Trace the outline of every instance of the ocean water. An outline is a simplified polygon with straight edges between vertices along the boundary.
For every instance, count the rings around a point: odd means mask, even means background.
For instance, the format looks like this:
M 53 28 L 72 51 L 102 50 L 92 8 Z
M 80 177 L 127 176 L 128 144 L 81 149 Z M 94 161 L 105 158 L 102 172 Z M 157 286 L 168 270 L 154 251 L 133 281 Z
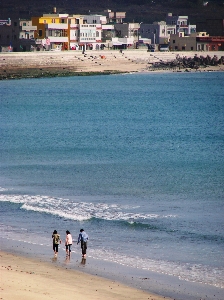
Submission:
M 221 295 L 224 288 L 224 136 L 224 94 L 223 90 L 224 72 L 211 73 L 192 73 L 144 74 L 15 80 L 0 81 L 0 129 L 1 133 L 0 152 L 0 178 L 1 240 L 5 247 L 11 241 L 42 245 L 46 247 L 51 246 L 51 233 L 56 228 L 63 238 L 66 229 L 70 230 L 75 240 L 80 228 L 84 227 L 90 237 L 88 251 L 88 257 L 135 269 L 164 274 L 178 278 L 183 282 L 190 282 L 218 289 Z M 73 253 L 80 253 L 80 248 L 73 247 Z

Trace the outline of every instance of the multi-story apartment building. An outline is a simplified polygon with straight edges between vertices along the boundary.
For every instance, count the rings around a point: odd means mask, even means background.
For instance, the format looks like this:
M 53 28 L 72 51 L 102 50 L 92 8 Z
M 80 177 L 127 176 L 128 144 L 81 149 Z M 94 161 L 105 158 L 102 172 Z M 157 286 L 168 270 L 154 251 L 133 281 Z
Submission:
M 184 33 L 184 36 L 191 35 L 189 34 L 196 33 L 196 25 L 190 25 L 188 20 L 188 16 L 175 16 L 171 13 L 168 13 L 166 17 L 166 24 L 169 25 L 175 25 L 176 27 L 176 32 L 172 33 L 175 34 L 181 32 L 179 33 Z
M 69 48 L 72 50 L 76 50 L 80 48 L 82 46 L 79 46 L 80 27 L 80 24 L 83 24 L 83 20 L 84 16 L 80 15 L 73 15 L 68 17 L 69 29 Z
M 32 17 L 32 21 L 33 25 L 37 26 L 37 30 L 35 33 L 36 42 L 41 48 L 41 46 L 49 50 L 65 50 L 69 49 L 68 25 L 68 14 L 58 14 L 56 13 L 56 9 L 53 10 L 55 11 L 51 14 L 45 14 L 44 13 L 42 17 Z
M 107 19 L 106 21 L 106 16 L 95 14 L 91 15 L 84 15 L 83 18 L 83 24 L 80 25 L 80 34 L 79 39 L 80 45 L 81 45 L 86 49 L 99 49 L 103 47 L 104 47 L 104 45 L 102 41 L 102 25 L 107 23 Z
M 160 21 L 162 22 L 155 22 L 152 24 L 143 24 L 145 23 L 140 24 L 140 32 L 141 38 L 151 39 L 151 44 L 163 44 L 168 43 L 169 39 L 169 36 L 167 30 L 167 26 L 165 21 Z
M 30 51 L 35 48 L 35 42 L 34 35 L 37 28 L 36 26 L 33 26 L 31 20 L 21 19 L 15 19 L 11 20 L 9 19 L 7 20 L 0 20 L 0 41 L 1 51 Z
M 133 38 L 133 42 L 135 40 L 137 40 L 138 36 L 139 27 L 140 27 L 139 23 L 116 23 L 118 24 L 114 24 L 115 34 L 116 32 L 116 37 L 118 37 L 125 38 L 123 37 L 129 38 Z

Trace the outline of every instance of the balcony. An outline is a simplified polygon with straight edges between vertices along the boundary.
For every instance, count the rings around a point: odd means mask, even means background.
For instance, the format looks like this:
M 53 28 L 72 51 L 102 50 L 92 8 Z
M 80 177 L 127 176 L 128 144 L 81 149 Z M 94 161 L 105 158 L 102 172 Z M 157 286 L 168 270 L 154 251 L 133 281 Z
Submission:
M 46 29 L 60 29 L 58 30 L 63 29 L 68 29 L 68 24 L 61 23 L 57 24 L 59 23 L 48 23 L 50 24 L 45 24 Z
M 19 27 L 20 31 L 28 31 L 26 32 L 31 31 L 36 31 L 37 30 L 37 26 L 33 26 L 31 25 L 29 26 L 21 26 Z
M 59 43 L 68 42 L 68 37 L 53 37 L 49 36 L 50 42 L 53 43 L 57 43 L 58 42 Z

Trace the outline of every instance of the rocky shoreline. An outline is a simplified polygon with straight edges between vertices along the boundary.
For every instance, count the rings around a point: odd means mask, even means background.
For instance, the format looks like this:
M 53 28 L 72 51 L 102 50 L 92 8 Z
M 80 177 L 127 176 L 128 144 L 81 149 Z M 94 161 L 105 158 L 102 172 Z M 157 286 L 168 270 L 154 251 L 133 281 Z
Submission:
M 219 59 L 217 55 L 215 55 L 212 57 L 208 55 L 204 56 L 195 54 L 194 57 L 186 57 L 188 56 L 181 57 L 177 54 L 176 59 L 167 62 L 162 60 L 159 62 L 154 63 L 149 69 L 150 70 L 162 70 L 166 69 L 173 70 L 184 70 L 189 72 L 191 70 L 204 70 L 209 67 L 211 72 L 211 67 L 216 68 L 213 70 L 217 70 L 217 66 L 218 67 L 224 66 L 224 56 L 221 56 Z
M 81 76 L 86 76 L 105 75 L 118 74 L 123 72 L 115 71 L 109 71 L 97 72 L 93 71 L 77 72 L 73 70 L 67 70 L 64 68 L 50 68 L 52 69 L 46 68 L 39 69 L 35 68 L 28 68 L 26 69 L 14 69 L 8 70 L 3 73 L 0 74 L 0 80 L 18 79 L 29 78 L 46 78 L 51 77 L 49 78 L 56 77 L 60 77 Z

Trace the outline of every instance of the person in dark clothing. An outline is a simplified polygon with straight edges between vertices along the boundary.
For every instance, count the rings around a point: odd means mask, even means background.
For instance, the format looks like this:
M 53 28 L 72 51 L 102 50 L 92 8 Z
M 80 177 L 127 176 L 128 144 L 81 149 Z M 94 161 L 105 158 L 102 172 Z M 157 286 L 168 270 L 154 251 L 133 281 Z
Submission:
M 78 242 L 81 242 L 82 256 L 83 257 L 87 256 L 86 255 L 87 246 L 88 234 L 83 230 L 85 229 L 80 229 L 80 233 L 79 233 L 77 245 L 80 243 Z
M 55 256 L 56 258 L 58 253 L 58 249 L 59 243 L 61 243 L 60 235 L 58 234 L 56 230 L 55 229 L 52 235 L 53 243 L 53 250 L 55 254 Z

